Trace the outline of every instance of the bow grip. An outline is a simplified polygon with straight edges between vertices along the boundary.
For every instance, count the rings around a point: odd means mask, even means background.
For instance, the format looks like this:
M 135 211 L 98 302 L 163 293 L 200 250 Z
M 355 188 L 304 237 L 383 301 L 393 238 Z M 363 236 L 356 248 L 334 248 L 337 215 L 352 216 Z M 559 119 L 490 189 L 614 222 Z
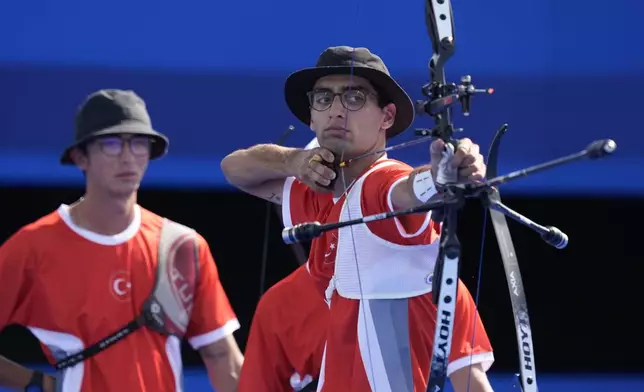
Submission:
M 443 185 L 452 183 L 456 183 L 458 180 L 458 168 L 452 166 L 451 161 L 458 146 L 458 141 L 450 141 L 445 144 L 444 150 L 442 153 L 442 157 L 438 165 L 436 183 Z

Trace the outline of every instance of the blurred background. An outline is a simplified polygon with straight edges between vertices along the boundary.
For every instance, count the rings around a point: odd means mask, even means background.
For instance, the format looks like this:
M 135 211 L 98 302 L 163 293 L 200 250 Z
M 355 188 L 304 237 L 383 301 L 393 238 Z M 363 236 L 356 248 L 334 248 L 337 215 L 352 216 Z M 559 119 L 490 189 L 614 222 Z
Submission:
M 142 206 L 199 230 L 210 243 L 224 286 L 243 327 L 235 336 L 243 349 L 259 292 L 266 203 L 230 189 L 218 165 L 226 153 L 255 144 L 276 141 L 290 124 L 296 128 L 284 144 L 303 147 L 314 134 L 290 114 L 283 99 L 283 80 L 296 69 L 313 65 L 323 48 L 334 45 L 366 46 L 383 58 L 393 75 L 414 99 L 421 99 L 420 89 L 427 81 L 431 46 L 425 25 L 423 1 L 328 0 L 323 3 L 293 0 L 232 2 L 147 0 L 98 2 L 35 0 L 27 2 L 3 2 L 0 11 L 0 200 L 6 209 L 0 220 L 0 241 L 26 224 L 83 195 L 81 172 L 58 165 L 59 153 L 72 140 L 75 110 L 90 92 L 103 88 L 133 89 L 146 100 L 155 127 L 170 136 L 170 155 L 151 165 L 140 192 Z M 538 381 L 542 391 L 644 391 L 642 324 L 641 222 L 644 217 L 644 137 L 638 124 L 644 87 L 643 2 L 634 0 L 520 0 L 453 1 L 457 49 L 446 70 L 450 82 L 470 73 L 477 88 L 494 87 L 494 95 L 474 97 L 469 118 L 455 110 L 454 123 L 486 151 L 496 130 L 504 123 L 510 124 L 499 155 L 501 174 L 581 150 L 596 139 L 613 138 L 619 147 L 613 156 L 597 161 L 579 161 L 502 186 L 505 204 L 542 224 L 555 225 L 570 236 L 570 245 L 561 251 L 548 246 L 536 234 L 514 222 L 509 222 L 525 285 L 533 333 Z M 459 233 L 464 253 L 461 276 L 473 293 L 480 292 L 479 308 L 495 349 L 496 361 L 490 373 L 496 391 L 512 391 L 518 356 L 510 300 L 495 235 L 488 221 L 480 286 L 476 283 L 484 210 L 474 202 L 463 208 Z M 23 364 L 42 366 L 45 362 L 37 341 L 23 328 L 9 325 L 0 335 L 0 353 Z M 267 285 L 272 285 L 298 267 L 293 251 L 281 242 L 279 217 L 273 214 L 269 234 Z M 198 356 L 185 345 L 186 390 L 209 390 Z M 392 152 L 389 156 L 416 165 L 428 162 L 427 144 Z M 390 142 L 394 144 L 414 139 L 413 129 Z M 431 127 L 428 117 L 416 117 L 415 127 Z

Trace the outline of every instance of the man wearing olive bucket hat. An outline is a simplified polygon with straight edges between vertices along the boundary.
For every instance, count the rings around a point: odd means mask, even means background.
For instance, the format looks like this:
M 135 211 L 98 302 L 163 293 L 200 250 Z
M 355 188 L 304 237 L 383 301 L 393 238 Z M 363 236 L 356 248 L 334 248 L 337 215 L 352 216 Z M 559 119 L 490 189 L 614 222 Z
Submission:
M 229 182 L 248 193 L 281 204 L 284 224 L 288 227 L 307 222 L 336 222 L 419 205 L 435 195 L 435 172 L 444 144 L 440 140 L 432 143 L 429 156 L 431 164 L 415 168 L 381 154 L 358 160 L 339 168 L 337 163 L 384 148 L 388 139 L 406 130 L 414 119 L 414 108 L 411 99 L 392 77 L 381 58 L 367 49 L 339 46 L 328 48 L 321 54 L 315 67 L 299 70 L 288 77 L 285 88 L 286 103 L 293 114 L 315 132 L 320 147 L 308 150 L 271 145 L 259 145 L 233 152 L 223 160 L 221 166 Z M 437 315 L 431 296 L 432 274 L 437 255 L 441 224 L 432 220 L 432 212 L 348 227 L 326 232 L 312 241 L 308 266 L 320 294 L 330 307 L 326 342 L 317 391 L 425 391 Z M 470 377 L 469 391 L 492 391 L 485 373 L 493 361 L 492 349 L 472 298 L 463 284 L 459 282 L 456 317 L 448 373 L 456 391 L 467 391 Z M 485 165 L 478 146 L 463 138 L 450 164 L 459 169 L 459 181 L 480 181 L 485 175 Z
M 243 358 L 233 336 L 239 324 L 219 279 L 216 265 L 205 239 L 192 229 L 161 217 L 137 204 L 138 188 L 149 162 L 167 154 L 168 138 L 153 129 L 144 101 L 133 92 L 113 89 L 97 91 L 88 97 L 77 114 L 75 141 L 62 153 L 61 162 L 66 165 L 75 165 L 84 172 L 86 181 L 84 197 L 71 205 L 62 204 L 57 210 L 22 228 L 0 247 L 0 329 L 9 323 L 27 326 L 41 343 L 50 362 L 58 370 L 55 378 L 31 371 L 0 357 L 0 386 L 30 391 L 182 391 L 181 339 L 186 338 L 192 347 L 201 354 L 213 387 L 219 392 L 234 392 Z

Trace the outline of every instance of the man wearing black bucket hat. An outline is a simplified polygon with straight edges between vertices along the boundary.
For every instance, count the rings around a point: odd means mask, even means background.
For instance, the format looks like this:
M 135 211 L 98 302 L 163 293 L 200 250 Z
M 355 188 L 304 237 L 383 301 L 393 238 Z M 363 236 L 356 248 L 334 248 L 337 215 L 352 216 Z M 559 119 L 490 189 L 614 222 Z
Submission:
M 282 205 L 283 225 L 292 226 L 306 222 L 337 222 L 418 205 L 437 195 L 434 182 L 445 144 L 438 139 L 430 147 L 430 164 L 415 168 L 381 154 L 351 161 L 354 157 L 383 149 L 389 139 L 405 131 L 414 120 L 414 107 L 410 98 L 391 76 L 382 59 L 365 48 L 329 47 L 321 54 L 315 67 L 299 70 L 288 77 L 285 87 L 286 102 L 292 113 L 314 131 L 320 147 L 308 150 L 269 145 L 259 145 L 233 152 L 223 160 L 221 166 L 229 182 L 246 192 Z M 441 224 L 432 220 L 431 212 L 347 227 L 327 232 L 312 241 L 308 263 L 310 272 L 330 308 L 325 349 L 317 391 L 425 391 L 437 316 L 431 296 L 433 266 L 437 256 Z M 449 359 L 448 374 L 456 391 L 491 391 L 486 374 L 494 359 L 490 343 L 471 296 L 465 286 L 459 282 L 451 355 Z M 468 139 L 462 139 L 449 164 L 457 170 L 461 181 L 480 181 L 485 175 L 485 165 L 478 146 Z
M 181 339 L 185 338 L 202 356 L 213 387 L 219 392 L 235 392 L 243 357 L 233 336 L 239 324 L 220 281 L 214 259 L 204 238 L 192 229 L 161 217 L 137 204 L 138 189 L 149 162 L 165 155 L 168 148 L 168 138 L 153 128 L 144 101 L 132 91 L 111 89 L 97 91 L 86 99 L 76 116 L 75 140 L 63 151 L 61 164 L 76 166 L 84 172 L 86 184 L 83 197 L 71 205 L 62 204 L 57 210 L 23 227 L 0 247 L 0 329 L 9 324 L 24 325 L 37 337 L 57 372 L 55 379 L 26 369 L 0 357 L 0 386 L 29 391 L 182 391 Z

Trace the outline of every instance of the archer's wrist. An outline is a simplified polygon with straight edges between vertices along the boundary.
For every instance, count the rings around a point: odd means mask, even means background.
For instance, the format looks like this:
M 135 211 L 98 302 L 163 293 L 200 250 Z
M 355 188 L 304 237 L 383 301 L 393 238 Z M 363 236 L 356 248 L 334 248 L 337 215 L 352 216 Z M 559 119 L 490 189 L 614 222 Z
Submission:
M 435 185 L 435 179 L 436 177 L 430 165 L 425 165 L 415 169 L 409 176 L 409 180 L 411 183 L 411 193 L 418 202 L 422 204 L 426 203 L 430 200 L 438 197 L 438 192 Z
M 297 177 L 301 171 L 302 167 L 306 165 L 305 156 L 308 156 L 308 151 L 304 149 L 296 148 L 284 148 L 283 152 L 284 156 L 283 166 L 280 168 L 285 177 Z

